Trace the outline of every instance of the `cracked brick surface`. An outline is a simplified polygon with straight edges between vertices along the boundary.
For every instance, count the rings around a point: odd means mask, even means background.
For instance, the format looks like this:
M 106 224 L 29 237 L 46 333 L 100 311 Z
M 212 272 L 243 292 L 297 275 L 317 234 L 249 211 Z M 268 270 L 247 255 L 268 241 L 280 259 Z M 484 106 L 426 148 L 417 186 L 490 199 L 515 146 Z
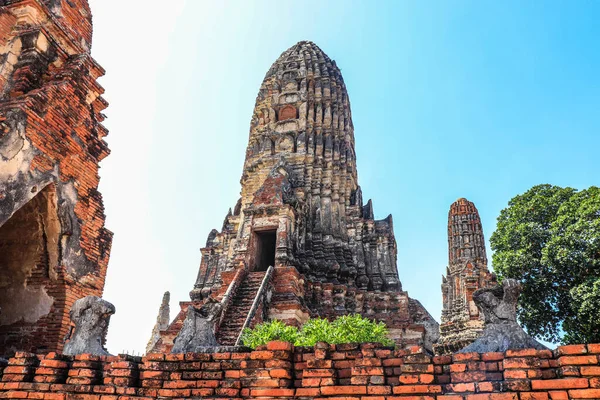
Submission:
M 86 0 L 2 0 L 0 4 L 0 261 L 2 265 L 0 304 L 0 354 L 8 355 L 18 349 L 42 353 L 61 350 L 63 339 L 69 328 L 68 311 L 75 300 L 85 296 L 102 294 L 113 234 L 104 227 L 105 216 L 101 195 L 98 191 L 99 177 L 99 162 L 110 153 L 103 137 L 108 133 L 101 123 L 104 118 L 102 111 L 108 106 L 101 96 L 104 90 L 96 81 L 105 72 L 90 56 L 92 27 L 90 10 Z

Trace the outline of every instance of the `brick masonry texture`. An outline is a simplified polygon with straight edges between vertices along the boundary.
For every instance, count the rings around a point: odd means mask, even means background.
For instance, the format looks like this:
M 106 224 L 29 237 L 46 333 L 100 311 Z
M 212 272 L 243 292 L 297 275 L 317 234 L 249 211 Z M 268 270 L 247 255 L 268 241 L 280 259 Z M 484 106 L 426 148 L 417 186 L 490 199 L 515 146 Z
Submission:
M 102 294 L 113 234 L 104 227 L 105 216 L 101 195 L 98 191 L 99 177 L 99 162 L 110 153 L 103 138 L 108 134 L 101 123 L 104 118 L 102 111 L 108 106 L 102 97 L 103 89 L 96 81 L 105 72 L 90 56 L 92 27 L 90 10 L 86 0 L 0 0 L 0 309 L 0 354 L 9 355 L 18 349 L 41 353 L 61 350 L 64 338 L 70 328 L 68 312 L 75 300 L 85 296 Z
M 1 368 L 0 398 L 112 400 L 126 399 L 191 398 L 231 399 L 254 398 L 289 399 L 353 399 L 468 400 L 535 400 L 600 399 L 600 344 L 560 346 L 556 351 L 530 349 L 497 353 L 467 353 L 432 357 L 420 347 L 395 350 L 375 344 L 355 344 L 329 345 L 321 343 L 312 348 L 294 348 L 290 343 L 272 342 L 253 351 L 236 353 L 149 354 L 142 358 L 125 355 L 104 357 L 85 355 L 69 357 L 52 353 L 42 356 L 19 352 Z

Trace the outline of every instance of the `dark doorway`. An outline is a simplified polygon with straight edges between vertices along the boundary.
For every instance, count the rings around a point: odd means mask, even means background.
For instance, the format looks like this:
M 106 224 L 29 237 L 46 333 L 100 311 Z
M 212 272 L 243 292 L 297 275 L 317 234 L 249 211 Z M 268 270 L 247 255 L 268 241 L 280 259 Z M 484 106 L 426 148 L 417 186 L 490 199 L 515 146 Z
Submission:
M 56 197 L 53 185 L 49 185 L 18 210 L 0 228 L 0 335 L 20 332 L 18 325 L 13 331 L 5 327 L 13 324 L 34 323 L 51 311 L 54 300 L 48 293 L 48 287 L 56 278 L 56 269 L 59 262 L 59 247 L 60 227 L 56 207 Z
M 266 271 L 269 266 L 274 266 L 275 262 L 276 240 L 276 231 L 269 231 L 255 232 L 256 236 L 256 242 L 255 271 Z

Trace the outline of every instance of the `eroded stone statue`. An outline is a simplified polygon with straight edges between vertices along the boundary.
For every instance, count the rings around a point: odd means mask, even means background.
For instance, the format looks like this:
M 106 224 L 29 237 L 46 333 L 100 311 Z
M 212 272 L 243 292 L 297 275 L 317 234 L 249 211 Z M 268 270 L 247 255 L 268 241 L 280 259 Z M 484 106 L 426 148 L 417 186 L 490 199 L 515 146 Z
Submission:
M 115 313 L 115 309 L 114 305 L 96 296 L 87 296 L 76 301 L 70 311 L 70 318 L 73 324 L 70 331 L 65 339 L 66 343 L 62 352 L 67 355 L 88 354 L 99 355 L 110 355 L 103 346 L 103 342 L 107 332 L 110 316 Z
M 516 309 L 518 298 L 521 291 L 521 284 L 515 279 L 505 279 L 501 284 L 491 288 L 483 288 L 474 292 L 473 299 L 484 316 L 485 326 L 482 336 L 468 346 L 459 351 L 460 353 L 473 352 L 503 352 L 510 349 L 523 349 L 527 348 L 544 349 L 547 348 L 528 335 L 517 322 Z
M 219 346 L 215 336 L 215 325 L 219 319 L 223 308 L 220 302 L 210 296 L 205 303 L 198 308 L 191 304 L 187 310 L 187 316 L 179 333 L 175 339 L 171 352 L 176 353 L 197 352 L 200 348 L 215 347 Z

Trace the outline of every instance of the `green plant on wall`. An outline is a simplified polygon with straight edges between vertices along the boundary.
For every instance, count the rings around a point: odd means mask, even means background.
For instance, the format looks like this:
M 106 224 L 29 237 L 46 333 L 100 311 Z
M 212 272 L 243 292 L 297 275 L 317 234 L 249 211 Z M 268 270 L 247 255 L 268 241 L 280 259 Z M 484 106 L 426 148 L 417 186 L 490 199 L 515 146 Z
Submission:
M 300 330 L 295 327 L 285 325 L 282 321 L 275 320 L 258 325 L 253 329 L 245 329 L 242 335 L 242 343 L 248 347 L 255 348 L 271 341 L 278 340 L 289 342 L 297 346 L 313 346 L 318 342 L 324 342 L 332 344 L 349 343 L 361 343 L 372 342 L 381 343 L 387 346 L 393 346 L 394 342 L 387 337 L 388 333 L 387 328 L 383 322 L 378 323 L 358 315 L 341 316 L 332 322 L 321 318 L 309 319 Z
M 297 342 L 298 334 L 298 329 L 293 326 L 289 326 L 278 320 L 273 320 L 273 321 L 257 325 L 253 329 L 245 328 L 242 335 L 242 344 L 251 348 L 255 348 L 271 341 L 278 340 L 293 343 Z

